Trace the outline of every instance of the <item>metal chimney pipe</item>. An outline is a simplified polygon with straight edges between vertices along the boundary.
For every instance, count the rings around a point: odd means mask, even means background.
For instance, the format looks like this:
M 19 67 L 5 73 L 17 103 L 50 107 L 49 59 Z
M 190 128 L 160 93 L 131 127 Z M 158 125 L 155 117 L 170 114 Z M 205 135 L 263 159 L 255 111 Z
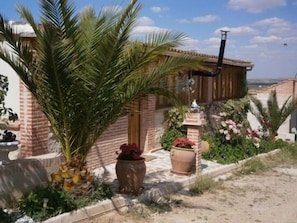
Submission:
M 219 75 L 222 69 L 223 60 L 225 47 L 227 38 L 227 32 L 229 32 L 230 31 L 225 31 L 221 30 L 221 41 L 219 54 L 218 58 L 217 67 L 215 71 L 194 71 L 193 70 L 192 75 L 197 76 L 204 76 L 213 77 Z

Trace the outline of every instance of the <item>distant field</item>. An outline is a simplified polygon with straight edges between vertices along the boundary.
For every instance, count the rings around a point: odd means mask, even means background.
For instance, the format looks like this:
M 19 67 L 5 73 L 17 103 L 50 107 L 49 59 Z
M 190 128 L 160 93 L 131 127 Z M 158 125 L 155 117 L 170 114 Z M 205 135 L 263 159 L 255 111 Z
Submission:
M 249 79 L 247 80 L 248 86 L 249 91 L 251 89 L 258 89 L 269 86 L 275 84 L 276 84 L 282 81 L 287 80 L 285 79 Z

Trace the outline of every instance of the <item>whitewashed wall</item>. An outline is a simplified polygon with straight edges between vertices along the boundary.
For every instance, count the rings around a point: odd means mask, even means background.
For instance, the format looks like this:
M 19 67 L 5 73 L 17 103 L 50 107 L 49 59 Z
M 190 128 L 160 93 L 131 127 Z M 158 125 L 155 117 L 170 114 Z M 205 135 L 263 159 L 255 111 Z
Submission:
M 20 114 L 19 92 L 19 79 L 17 75 L 12 68 L 8 65 L 2 60 L 0 58 L 0 74 L 4 75 L 8 77 L 9 85 L 9 89 L 8 94 L 5 101 L 6 105 L 6 107 L 11 108 L 18 114 Z M 20 34 L 23 36 L 30 36 L 34 35 L 34 32 L 31 26 L 24 22 L 10 21 L 8 22 L 11 26 L 12 24 L 13 32 L 16 33 Z
M 291 131 L 290 126 L 290 121 L 292 117 L 290 115 L 286 120 L 281 126 L 278 131 L 278 138 L 284 139 L 284 140 L 288 139 L 292 139 L 292 137 L 290 134 Z M 248 119 L 250 123 L 252 129 L 255 129 L 259 127 L 260 125 L 260 124 L 257 120 L 254 115 L 249 112 L 248 115 Z M 267 102 L 267 101 L 269 97 L 269 94 L 264 93 L 260 93 L 256 95 L 253 95 L 258 98 L 262 103 L 266 108 Z M 282 106 L 285 101 L 290 95 L 281 94 L 277 94 L 277 95 L 279 106 Z
M 18 114 L 20 114 L 20 110 L 19 93 L 19 78 L 12 68 L 6 63 L 2 60 L 0 58 L 0 74 L 4 75 L 8 77 L 9 85 L 9 89 L 8 94 L 5 100 L 6 107 L 11 108 Z

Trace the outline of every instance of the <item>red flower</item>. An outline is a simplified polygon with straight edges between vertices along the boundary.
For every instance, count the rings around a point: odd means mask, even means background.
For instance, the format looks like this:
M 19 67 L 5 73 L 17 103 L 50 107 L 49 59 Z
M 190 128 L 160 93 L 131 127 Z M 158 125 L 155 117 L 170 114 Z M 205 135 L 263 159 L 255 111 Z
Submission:
M 194 144 L 195 146 L 195 143 L 187 138 L 185 137 L 179 137 L 175 139 L 173 143 L 174 146 L 183 148 L 187 148 L 191 149 Z
M 118 158 L 116 159 L 127 160 L 137 160 L 144 159 L 141 156 L 142 152 L 135 143 L 129 144 L 125 144 L 127 143 L 120 145 L 120 151 L 117 151 L 116 154 L 118 154 Z

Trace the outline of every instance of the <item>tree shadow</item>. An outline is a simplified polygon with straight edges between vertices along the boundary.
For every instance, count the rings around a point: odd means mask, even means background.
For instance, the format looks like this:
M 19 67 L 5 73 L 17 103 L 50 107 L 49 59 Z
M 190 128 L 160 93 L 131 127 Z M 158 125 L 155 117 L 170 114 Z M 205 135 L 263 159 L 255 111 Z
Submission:
M 49 182 L 48 174 L 46 170 L 42 165 L 40 161 L 33 159 L 20 159 L 16 160 L 12 160 L 8 164 L 0 165 L 0 207 L 13 207 L 22 196 L 27 193 L 33 189 L 37 186 L 44 185 L 48 184 Z

